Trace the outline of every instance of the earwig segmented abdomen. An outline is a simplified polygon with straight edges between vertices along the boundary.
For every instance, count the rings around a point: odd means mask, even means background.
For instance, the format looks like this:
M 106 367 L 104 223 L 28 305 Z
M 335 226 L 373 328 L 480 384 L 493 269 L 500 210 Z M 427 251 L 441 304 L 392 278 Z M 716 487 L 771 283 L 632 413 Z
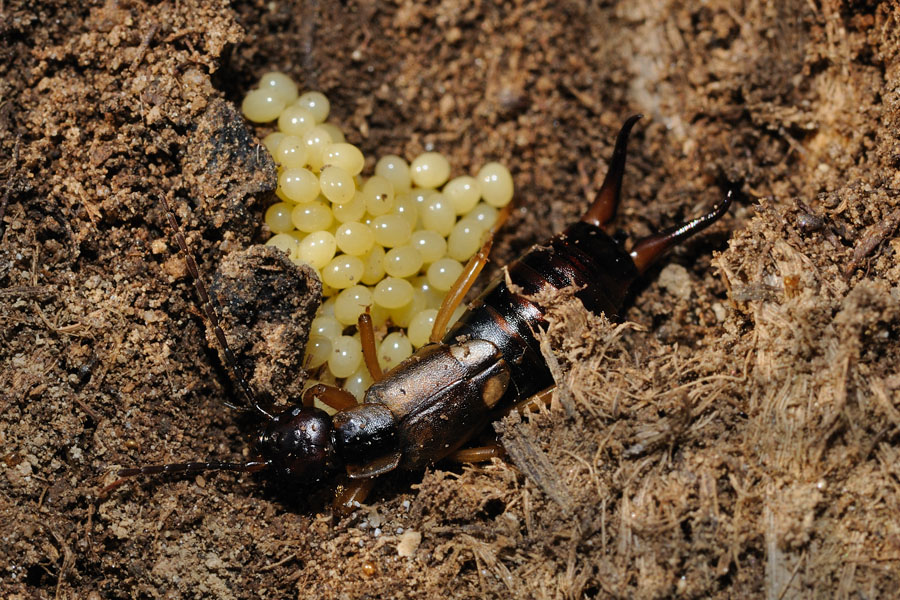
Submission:
M 451 344 L 463 339 L 483 339 L 491 342 L 499 349 L 510 368 L 513 384 L 498 409 L 534 394 L 554 384 L 543 357 L 535 333 L 545 326 L 544 309 L 527 297 L 549 288 L 558 290 L 572 286 L 580 290 L 576 294 L 587 308 L 596 314 L 606 314 L 609 319 L 617 320 L 627 290 L 638 274 L 631 258 L 624 248 L 598 227 L 580 221 L 551 240 L 547 245 L 535 247 L 507 268 L 508 278 L 516 291 L 510 290 L 505 276 L 498 277 L 472 304 L 470 308 L 444 338 L 443 343 Z

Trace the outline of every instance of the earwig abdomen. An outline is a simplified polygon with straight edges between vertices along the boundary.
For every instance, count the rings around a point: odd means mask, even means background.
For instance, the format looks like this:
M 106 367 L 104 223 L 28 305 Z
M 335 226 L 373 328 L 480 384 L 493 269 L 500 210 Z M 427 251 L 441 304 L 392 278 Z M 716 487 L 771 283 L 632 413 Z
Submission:
M 505 277 L 501 275 L 474 301 L 470 308 L 444 338 L 443 343 L 451 344 L 460 339 L 481 339 L 490 341 L 499 349 L 511 369 L 513 387 L 497 408 L 500 410 L 553 384 L 552 378 L 540 351 L 535 332 L 544 326 L 544 309 L 526 297 L 548 288 L 559 290 L 571 286 L 581 289 L 576 294 L 587 308 L 596 314 L 604 314 L 613 321 L 618 319 L 622 304 L 629 287 L 639 274 L 629 254 L 600 228 L 588 223 L 578 222 L 543 246 L 536 246 L 508 267 L 509 279 L 522 293 L 509 291 Z

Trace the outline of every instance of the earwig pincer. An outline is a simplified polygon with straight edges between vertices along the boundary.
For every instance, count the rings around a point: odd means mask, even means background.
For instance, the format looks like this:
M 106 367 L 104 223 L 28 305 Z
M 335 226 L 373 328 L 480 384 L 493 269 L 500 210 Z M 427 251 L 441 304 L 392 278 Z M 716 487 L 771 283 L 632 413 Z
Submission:
M 618 135 L 607 175 L 594 203 L 580 220 L 542 245 L 537 245 L 513 263 L 482 292 L 449 332 L 446 325 L 487 261 L 493 235 L 509 212 L 507 208 L 449 293 L 436 318 L 430 342 L 387 373 L 382 373 L 374 353 L 372 322 L 365 313 L 359 323 L 365 360 L 374 380 L 361 405 L 345 390 L 320 384 L 308 389 L 301 400 L 278 414 L 260 405 L 236 364 L 221 329 L 217 315 L 171 209 L 166 202 L 166 214 L 195 283 L 205 315 L 223 351 L 228 366 L 252 408 L 265 421 L 256 441 L 258 459 L 243 463 L 215 461 L 139 467 L 118 471 L 120 479 L 105 489 L 113 489 L 129 477 L 141 474 L 227 470 L 248 472 L 265 471 L 278 478 L 312 485 L 335 473 L 345 472 L 352 484 L 345 486 L 339 504 L 346 505 L 364 498 L 374 478 L 395 469 L 422 469 L 454 453 L 488 422 L 554 384 L 534 333 L 544 327 L 545 308 L 529 298 L 542 290 L 576 287 L 576 295 L 588 310 L 614 320 L 620 319 L 624 301 L 632 284 L 668 249 L 713 223 L 726 213 L 732 200 L 730 194 L 708 214 L 636 241 L 631 251 L 601 229 L 615 217 L 619 201 L 629 134 L 640 115 L 628 118 Z M 338 411 L 333 415 L 312 406 L 316 398 Z

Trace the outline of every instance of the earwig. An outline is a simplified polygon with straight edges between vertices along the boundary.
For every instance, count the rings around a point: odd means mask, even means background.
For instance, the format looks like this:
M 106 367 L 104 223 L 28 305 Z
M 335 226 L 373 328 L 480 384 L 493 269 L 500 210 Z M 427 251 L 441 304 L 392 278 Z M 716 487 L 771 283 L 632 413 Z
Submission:
M 619 201 L 629 134 L 640 115 L 629 117 L 618 134 L 608 173 L 594 203 L 580 220 L 542 245 L 536 245 L 512 264 L 481 293 L 450 331 L 445 331 L 450 318 L 487 261 L 493 236 L 508 213 L 508 208 L 493 227 L 480 251 L 473 257 L 449 293 L 436 318 L 430 342 L 387 373 L 382 373 L 373 351 L 371 318 L 362 314 L 359 323 L 366 361 L 374 380 L 361 405 L 345 390 L 320 384 L 309 388 L 300 399 L 288 399 L 292 407 L 277 413 L 260 405 L 233 357 L 220 326 L 214 301 L 210 298 L 174 216 L 164 198 L 166 214 L 196 288 L 206 318 L 249 405 L 264 422 L 256 440 L 257 459 L 242 463 L 216 461 L 137 467 L 118 471 L 119 479 L 104 490 L 112 490 L 130 477 L 143 474 L 228 470 L 243 472 L 264 471 L 277 478 L 311 486 L 336 473 L 345 472 L 350 482 L 341 493 L 339 506 L 348 506 L 365 498 L 375 477 L 396 469 L 421 469 L 453 454 L 490 421 L 554 384 L 535 334 L 545 326 L 546 309 L 529 298 L 540 291 L 573 287 L 587 310 L 619 321 L 628 289 L 665 251 L 718 220 L 730 207 L 731 193 L 709 213 L 637 241 L 630 251 L 601 229 L 615 217 Z M 498 447 L 462 451 L 464 456 L 481 459 L 499 455 Z M 333 416 L 313 405 L 316 398 L 338 411 Z

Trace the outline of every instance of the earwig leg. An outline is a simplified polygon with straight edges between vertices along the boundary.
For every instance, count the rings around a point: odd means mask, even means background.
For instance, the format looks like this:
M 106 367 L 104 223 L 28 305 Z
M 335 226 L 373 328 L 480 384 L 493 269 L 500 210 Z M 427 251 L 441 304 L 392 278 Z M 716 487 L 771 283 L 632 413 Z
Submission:
M 668 249 L 712 224 L 727 212 L 732 202 L 732 194 L 730 190 L 723 201 L 709 213 L 682 224 L 670 228 L 639 240 L 630 253 L 635 265 L 640 273 L 645 272 L 654 261 Z
M 443 300 L 435 319 L 430 339 L 432 343 L 439 342 L 445 334 L 450 320 L 457 307 L 461 304 L 469 290 L 488 261 L 489 254 L 493 243 L 493 237 L 509 216 L 513 204 L 508 204 L 499 214 L 496 222 L 486 234 L 486 239 L 480 250 L 468 261 L 459 277 L 454 283 Z
M 462 463 L 475 463 L 486 462 L 493 458 L 502 458 L 506 453 L 502 446 L 495 443 L 488 445 L 458 450 L 447 456 L 446 460 Z
M 250 405 L 267 419 L 272 420 L 273 415 L 261 407 L 252 389 L 244 376 L 228 343 L 220 324 L 217 309 L 217 303 L 209 294 L 206 286 L 200 275 L 196 261 L 187 244 L 186 239 L 165 196 L 161 196 L 161 200 L 166 213 L 166 217 L 194 284 L 206 322 L 213 330 L 215 337 L 225 359 L 226 366 L 238 384 Z
M 383 372 L 377 359 L 377 353 L 375 343 L 375 336 L 373 324 L 368 306 L 366 312 L 360 315 L 358 321 L 358 329 L 360 336 L 364 360 L 367 368 L 374 381 L 377 382 L 381 380 L 383 376 Z
M 304 407 L 312 407 L 316 398 L 328 406 L 338 411 L 345 410 L 357 406 L 358 402 L 354 396 L 348 392 L 340 388 L 324 384 L 317 384 L 307 389 L 304 393 L 302 399 L 302 403 Z
M 238 472 L 256 472 L 269 467 L 269 462 L 255 461 L 244 463 L 235 463 L 219 461 L 178 463 L 162 465 L 155 465 L 122 469 L 117 472 L 119 479 L 103 488 L 100 492 L 102 496 L 116 489 L 126 482 L 129 478 L 142 475 L 185 473 L 196 473 L 208 471 L 219 471 L 224 470 Z
M 365 501 L 374 486 L 375 478 L 354 479 L 345 478 L 338 488 L 333 503 L 333 510 L 336 515 L 345 516 L 349 514 Z
M 581 220 L 599 227 L 610 221 L 615 216 L 619 202 L 621 186 L 625 168 L 627 145 L 630 132 L 634 125 L 643 115 L 637 114 L 627 119 L 618 134 L 614 150 L 606 177 L 595 201 Z
M 556 388 L 554 385 L 510 407 L 510 412 L 513 410 L 518 410 L 521 415 L 536 410 L 542 405 L 546 406 L 550 404 L 553 392 Z

